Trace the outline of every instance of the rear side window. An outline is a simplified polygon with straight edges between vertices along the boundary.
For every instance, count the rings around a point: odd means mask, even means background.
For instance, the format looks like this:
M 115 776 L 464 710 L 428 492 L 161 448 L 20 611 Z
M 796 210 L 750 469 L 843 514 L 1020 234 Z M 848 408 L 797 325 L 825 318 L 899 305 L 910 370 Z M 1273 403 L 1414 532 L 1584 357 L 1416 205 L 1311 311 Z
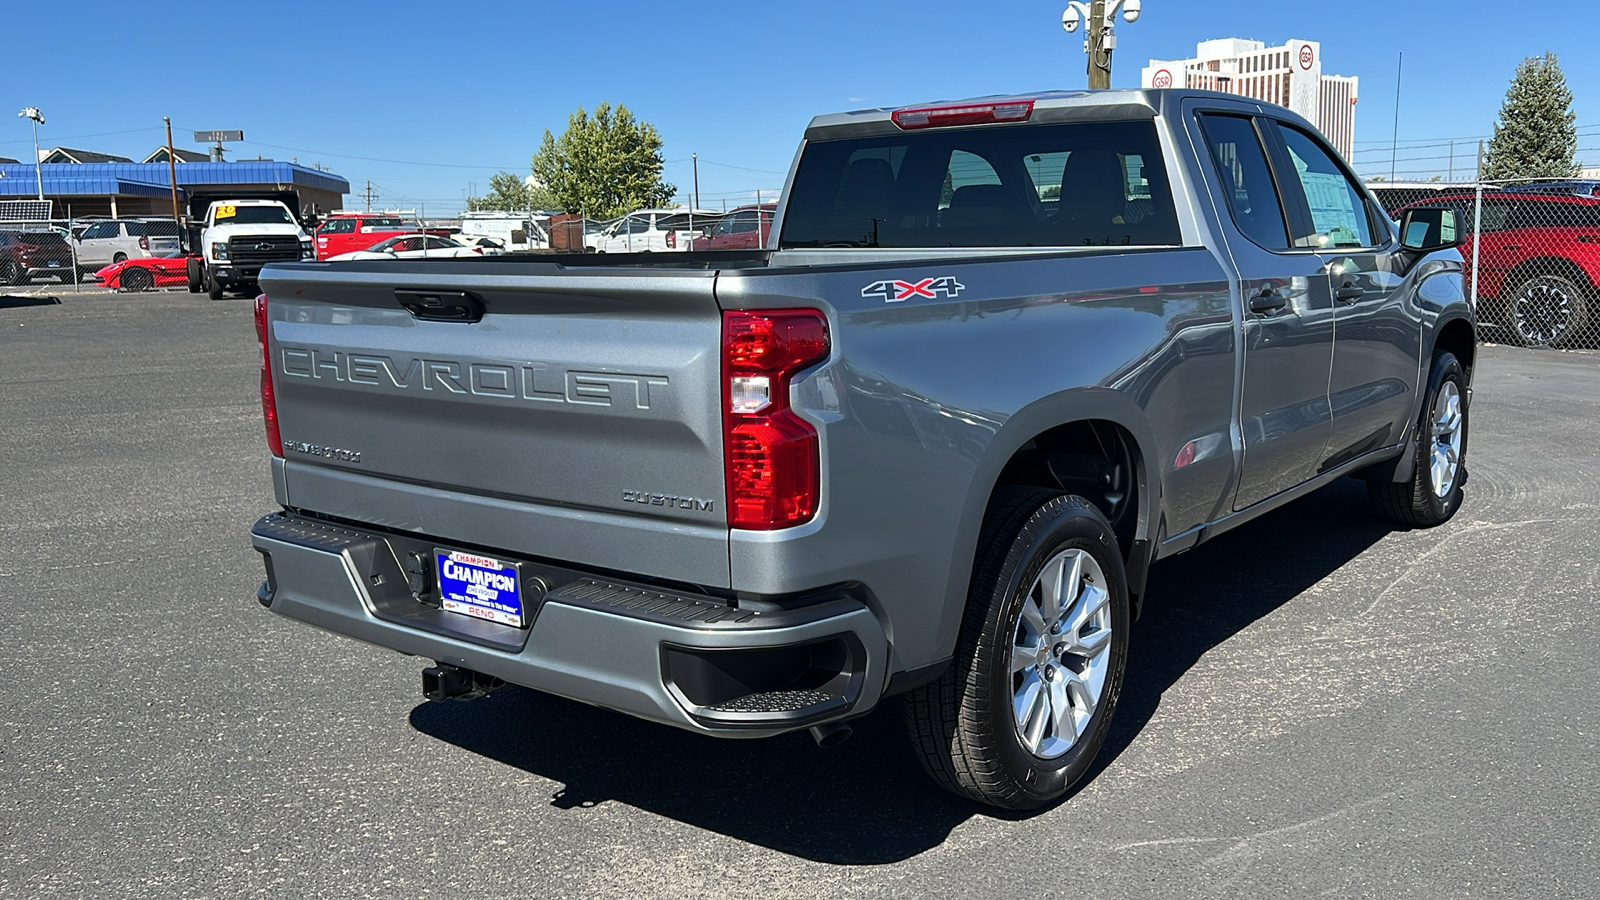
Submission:
M 23 233 L 18 236 L 21 243 L 37 246 L 49 246 L 62 245 L 66 243 L 65 238 L 59 233 L 53 232 L 29 232 Z
M 797 171 L 782 229 L 783 248 L 850 246 L 911 248 L 1106 245 L 1173 245 L 1182 241 L 1153 121 L 1045 125 L 983 126 L 809 143 Z
M 326 222 L 321 229 L 321 233 L 326 234 L 349 234 L 354 232 L 356 220 L 348 218 L 341 218 L 337 219 L 331 219 Z
M 1287 250 L 1289 245 L 1283 213 L 1265 153 L 1252 122 L 1246 117 L 1221 115 L 1204 115 L 1202 120 L 1209 150 L 1236 225 L 1250 240 L 1268 250 Z

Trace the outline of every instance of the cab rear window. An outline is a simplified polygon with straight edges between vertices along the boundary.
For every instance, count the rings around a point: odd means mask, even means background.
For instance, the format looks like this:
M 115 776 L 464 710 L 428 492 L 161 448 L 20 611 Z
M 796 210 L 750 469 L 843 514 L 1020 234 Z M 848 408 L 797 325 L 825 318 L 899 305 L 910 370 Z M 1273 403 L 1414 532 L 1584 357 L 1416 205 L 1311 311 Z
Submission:
M 1181 236 L 1153 122 L 1141 121 L 960 128 L 808 143 L 797 171 L 782 229 L 782 248 L 840 247 L 929 248 L 1179 244 Z

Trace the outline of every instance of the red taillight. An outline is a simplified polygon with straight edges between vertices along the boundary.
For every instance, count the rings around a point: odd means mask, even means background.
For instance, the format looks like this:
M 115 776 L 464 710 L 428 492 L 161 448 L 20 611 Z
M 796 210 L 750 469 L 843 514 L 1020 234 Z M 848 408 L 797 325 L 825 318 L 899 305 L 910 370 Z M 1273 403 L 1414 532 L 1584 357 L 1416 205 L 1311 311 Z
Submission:
M 666 246 L 670 249 L 675 249 L 677 245 L 677 241 L 676 232 L 669 231 L 666 236 Z
M 148 251 L 150 246 L 149 240 L 147 236 L 140 236 L 138 242 L 140 249 Z
M 815 516 L 820 495 L 820 468 L 818 435 L 814 427 L 789 407 L 789 386 L 794 374 L 828 357 L 830 346 L 826 319 L 818 310 L 726 311 L 723 320 L 723 370 L 724 438 L 729 526 L 734 528 L 769 530 L 799 525 Z
M 268 298 L 264 293 L 256 298 L 254 306 L 255 323 L 262 354 L 261 360 L 260 391 L 267 440 L 270 450 L 275 457 L 283 457 L 282 447 L 271 373 L 269 339 Z
M 891 119 L 901 130 L 911 130 L 925 128 L 1008 122 L 1023 122 L 1030 119 L 1035 101 L 1031 99 L 985 104 L 968 104 L 953 106 L 913 108 L 897 110 L 891 113 Z

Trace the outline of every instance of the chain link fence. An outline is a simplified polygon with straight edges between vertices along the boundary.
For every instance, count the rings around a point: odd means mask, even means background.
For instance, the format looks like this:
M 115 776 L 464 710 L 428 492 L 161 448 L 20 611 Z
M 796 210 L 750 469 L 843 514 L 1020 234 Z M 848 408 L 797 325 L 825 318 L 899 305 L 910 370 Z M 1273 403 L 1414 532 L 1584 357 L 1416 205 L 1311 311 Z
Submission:
M 1475 301 L 1484 340 L 1535 348 L 1600 349 L 1600 181 L 1564 179 L 1523 179 L 1395 188 L 1372 185 L 1379 198 L 1395 217 L 1404 209 L 1422 207 L 1455 207 L 1463 212 L 1470 233 L 1460 249 L 1466 264 L 1466 283 Z
M 128 292 L 187 287 L 188 262 L 184 254 L 190 242 L 172 218 L 51 218 L 34 214 L 32 209 L 0 209 L 0 294 L 23 294 L 71 291 L 115 290 Z

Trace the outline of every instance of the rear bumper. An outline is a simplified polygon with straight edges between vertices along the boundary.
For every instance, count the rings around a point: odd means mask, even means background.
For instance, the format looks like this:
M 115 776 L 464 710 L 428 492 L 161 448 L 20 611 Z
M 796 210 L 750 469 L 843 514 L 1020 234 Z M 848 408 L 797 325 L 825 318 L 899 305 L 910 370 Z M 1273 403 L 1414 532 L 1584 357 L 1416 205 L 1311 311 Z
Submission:
M 268 577 L 257 598 L 275 613 L 386 648 L 491 675 L 505 681 L 690 730 L 727 737 L 767 736 L 858 715 L 879 701 L 886 678 L 888 644 L 879 620 L 858 600 L 836 593 L 793 608 L 756 610 L 731 606 L 719 598 L 665 590 L 540 563 L 525 562 L 523 571 L 533 586 L 526 602 L 533 617 L 531 628 L 522 629 L 444 612 L 413 595 L 401 559 L 441 544 L 423 539 L 351 528 L 288 514 L 272 514 L 257 522 L 252 532 L 253 546 L 265 556 Z

